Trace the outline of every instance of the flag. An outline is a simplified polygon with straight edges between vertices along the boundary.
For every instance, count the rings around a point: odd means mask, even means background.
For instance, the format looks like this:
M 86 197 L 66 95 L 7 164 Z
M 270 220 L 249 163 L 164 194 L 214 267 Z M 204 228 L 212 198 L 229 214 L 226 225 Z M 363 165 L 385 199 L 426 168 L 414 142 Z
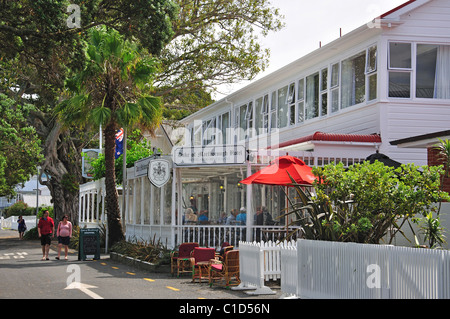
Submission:
M 115 136 L 116 138 L 115 155 L 115 159 L 117 159 L 123 152 L 123 141 L 124 131 L 122 128 L 117 131 Z

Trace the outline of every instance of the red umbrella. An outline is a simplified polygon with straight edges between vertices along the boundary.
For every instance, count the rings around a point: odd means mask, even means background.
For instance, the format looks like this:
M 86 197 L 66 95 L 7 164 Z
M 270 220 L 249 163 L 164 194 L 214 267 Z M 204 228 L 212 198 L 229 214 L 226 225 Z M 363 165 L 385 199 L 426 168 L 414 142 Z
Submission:
M 246 184 L 258 184 L 275 185 L 286 186 L 293 183 L 289 175 L 299 184 L 303 184 L 312 185 L 317 178 L 312 172 L 312 168 L 307 165 L 301 160 L 292 156 L 281 156 L 274 160 L 271 164 L 243 180 L 239 183 Z
M 306 185 L 312 185 L 317 178 L 312 172 L 312 168 L 307 165 L 301 160 L 292 156 L 282 156 L 277 158 L 268 166 L 239 182 L 243 184 L 256 184 L 277 185 L 286 187 L 286 195 L 287 193 L 287 187 L 293 184 L 290 176 L 294 179 L 296 183 Z M 286 218 L 286 234 L 289 233 L 288 223 L 288 218 Z M 286 196 L 286 211 L 288 208 L 288 199 Z

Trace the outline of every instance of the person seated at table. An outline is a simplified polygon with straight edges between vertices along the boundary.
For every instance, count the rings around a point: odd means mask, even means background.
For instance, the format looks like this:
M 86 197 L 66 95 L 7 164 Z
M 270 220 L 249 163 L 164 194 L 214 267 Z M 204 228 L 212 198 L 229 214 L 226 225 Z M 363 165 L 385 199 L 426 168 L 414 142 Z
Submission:
M 257 225 L 264 225 L 264 216 L 262 211 L 262 207 L 258 206 L 260 207 L 257 207 L 255 216 L 254 217 L 254 224 Z
M 241 207 L 240 212 L 236 217 L 236 222 L 237 222 L 242 225 L 245 225 L 246 223 L 246 211 L 245 207 Z
M 274 225 L 275 223 L 273 219 L 271 214 L 269 213 L 267 208 L 263 206 L 262 208 L 261 206 L 261 212 L 263 216 L 263 224 L 266 225 Z
M 230 211 L 230 215 L 228 216 L 226 221 L 226 225 L 230 225 L 234 224 L 234 223 L 236 220 L 236 216 L 238 212 L 237 209 L 234 209 Z
M 208 221 L 208 212 L 207 210 L 203 210 L 200 212 L 200 216 L 198 218 L 198 222 L 203 223 L 207 223 Z
M 220 225 L 226 224 L 227 218 L 226 213 L 222 211 L 218 220 L 218 224 L 222 224 Z
M 184 221 L 189 224 L 196 223 L 198 219 L 197 215 L 196 215 L 192 209 L 193 208 L 187 208 L 185 212 Z

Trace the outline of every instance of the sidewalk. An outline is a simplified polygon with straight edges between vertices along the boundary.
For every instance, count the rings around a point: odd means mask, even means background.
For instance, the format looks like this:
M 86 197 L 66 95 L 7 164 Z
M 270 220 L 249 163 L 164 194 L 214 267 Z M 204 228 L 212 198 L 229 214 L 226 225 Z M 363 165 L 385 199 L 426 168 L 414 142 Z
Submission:
M 0 229 L 0 238 L 19 238 L 19 235 L 17 230 L 5 229 Z

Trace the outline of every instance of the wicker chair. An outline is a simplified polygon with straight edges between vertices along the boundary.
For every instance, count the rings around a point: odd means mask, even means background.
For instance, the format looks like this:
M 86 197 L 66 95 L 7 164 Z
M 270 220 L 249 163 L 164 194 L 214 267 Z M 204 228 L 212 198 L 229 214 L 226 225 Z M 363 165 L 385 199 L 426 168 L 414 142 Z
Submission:
M 201 278 L 206 278 L 211 261 L 215 260 L 215 248 L 210 248 L 196 247 L 192 252 L 191 256 L 192 274 L 192 280 L 194 283 L 197 278 L 201 284 Z
M 195 247 L 199 247 L 199 244 L 195 242 L 188 243 L 182 243 L 179 247 L 178 251 L 171 251 L 171 270 L 172 276 L 176 273 L 179 278 L 180 273 L 187 272 L 192 273 L 192 268 L 190 262 L 191 253 Z
M 239 285 L 240 281 L 239 274 L 240 276 L 239 261 L 239 250 L 229 250 L 224 254 L 224 258 L 223 262 L 218 261 L 211 263 L 209 270 L 209 283 L 211 288 L 214 281 L 220 281 L 224 280 L 225 282 L 224 286 L 228 288 L 233 285 Z M 234 282 L 231 281 L 234 277 Z

